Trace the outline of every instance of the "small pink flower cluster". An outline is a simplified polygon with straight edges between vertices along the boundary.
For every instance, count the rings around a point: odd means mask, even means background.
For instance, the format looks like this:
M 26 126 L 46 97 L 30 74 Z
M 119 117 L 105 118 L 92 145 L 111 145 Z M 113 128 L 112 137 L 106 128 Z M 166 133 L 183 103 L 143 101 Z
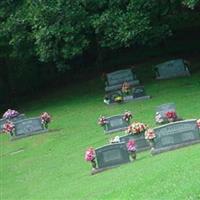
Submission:
M 46 126 L 51 120 L 51 116 L 46 112 L 43 112 L 40 117 L 41 119 L 42 124 Z
M 136 144 L 134 140 L 129 140 L 127 144 L 126 143 L 127 149 L 127 150 L 132 152 L 136 151 Z
M 200 130 L 200 119 L 197 120 L 197 125 Z
M 95 159 L 95 152 L 94 148 L 91 147 L 87 149 L 85 153 L 85 160 L 87 161 L 91 161 Z
M 153 140 L 156 136 L 154 130 L 149 128 L 149 130 L 148 128 L 145 132 L 145 139 L 149 140 Z
M 108 122 L 106 118 L 107 117 L 101 116 L 100 116 L 98 120 L 98 124 L 102 126 L 105 126 Z
M 15 126 L 12 122 L 8 121 L 3 125 L 3 132 L 8 133 L 12 133 L 14 130 Z
M 147 128 L 148 127 L 144 124 L 139 122 L 134 122 L 129 126 L 128 127 L 126 131 L 128 134 L 138 134 L 145 131 Z
M 177 116 L 176 112 L 172 111 L 169 111 L 165 113 L 166 116 L 169 121 L 175 121 L 177 118 Z
M 129 122 L 132 117 L 132 113 L 130 111 L 126 111 L 124 114 L 123 119 L 124 120 L 128 122 Z
M 9 119 L 15 117 L 19 115 L 19 114 L 20 113 L 15 110 L 8 109 L 3 115 L 3 118 Z

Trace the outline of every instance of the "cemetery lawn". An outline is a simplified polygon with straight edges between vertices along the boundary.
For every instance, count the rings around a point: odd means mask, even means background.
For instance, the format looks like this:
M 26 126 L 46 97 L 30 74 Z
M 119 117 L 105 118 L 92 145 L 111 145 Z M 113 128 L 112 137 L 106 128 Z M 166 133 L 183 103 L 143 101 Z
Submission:
M 48 133 L 29 137 L 13 141 L 9 140 L 9 136 L 5 134 L 0 135 L 1 160 L 0 161 L 0 200 L 130 200 L 134 199 L 141 200 L 196 200 L 200 199 L 200 144 L 198 144 L 153 156 L 152 157 L 148 151 L 137 154 L 137 160 L 133 163 L 125 164 L 108 171 L 91 176 L 91 165 L 84 160 L 84 154 L 86 149 L 91 146 L 95 148 L 99 147 L 107 143 L 110 138 L 116 135 L 123 135 L 124 133 L 105 135 L 102 128 L 97 125 L 97 119 L 101 115 L 109 116 L 124 113 L 125 110 L 129 110 L 134 114 L 133 119 L 147 124 L 154 128 L 154 112 L 156 106 L 164 103 L 173 102 L 176 104 L 178 114 L 185 119 L 200 118 L 200 71 L 198 71 L 199 63 L 192 59 L 193 72 L 191 77 L 178 78 L 169 80 L 155 81 L 152 77 L 151 65 L 146 63 L 147 68 L 145 74 L 143 65 L 136 69 L 139 78 L 145 87 L 147 94 L 151 95 L 153 99 L 108 106 L 103 104 L 102 100 L 104 95 L 104 84 L 98 79 L 90 81 L 84 84 L 79 84 L 42 95 L 38 98 L 29 102 L 20 105 L 20 111 L 25 113 L 29 117 L 40 115 L 41 112 L 46 111 L 52 115 L 53 119 L 50 125 Z

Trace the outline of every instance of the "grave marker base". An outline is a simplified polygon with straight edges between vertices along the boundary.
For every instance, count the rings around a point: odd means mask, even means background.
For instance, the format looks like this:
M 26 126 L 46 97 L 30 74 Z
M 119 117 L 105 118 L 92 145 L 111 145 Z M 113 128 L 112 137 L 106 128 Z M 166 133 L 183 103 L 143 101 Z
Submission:
M 178 144 L 171 146 L 166 147 L 157 149 L 152 148 L 151 150 L 151 154 L 154 155 L 168 151 L 174 150 L 177 149 L 188 146 L 193 145 L 200 143 L 200 140 L 194 140 L 196 141 L 191 141 L 180 144 Z
M 98 168 L 94 169 L 91 171 L 91 175 L 93 175 L 106 171 L 111 169 L 116 168 L 122 165 L 122 164 L 118 164 L 120 165 L 111 166 L 102 168 Z M 131 161 L 127 163 L 122 163 L 124 164 L 123 165 L 137 161 L 135 160 L 131 160 Z
M 15 140 L 27 137 L 35 135 L 43 134 L 48 132 L 48 129 L 44 129 L 44 130 L 33 132 L 27 135 L 15 136 L 11 136 L 10 140 L 12 141 Z

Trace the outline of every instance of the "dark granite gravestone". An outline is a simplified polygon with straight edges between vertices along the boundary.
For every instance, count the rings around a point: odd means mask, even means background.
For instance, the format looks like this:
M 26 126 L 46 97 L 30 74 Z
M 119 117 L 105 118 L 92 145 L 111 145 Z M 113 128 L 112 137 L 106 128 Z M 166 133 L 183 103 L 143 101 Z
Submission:
M 25 114 L 19 114 L 19 115 L 10 119 L 8 119 L 4 118 L 0 119 L 0 132 L 3 131 L 3 126 L 6 122 L 8 120 L 14 122 L 16 122 L 26 118 Z
M 166 103 L 168 104 L 163 104 L 159 106 L 156 107 L 156 112 L 159 112 L 163 118 L 167 118 L 166 117 L 165 113 L 170 112 L 176 112 L 176 107 L 174 103 Z
M 122 97 L 124 102 L 133 101 L 141 100 L 146 99 L 152 98 L 150 96 L 146 95 L 146 93 L 144 87 L 145 86 L 137 86 L 133 88 L 132 87 L 129 95 L 123 95 L 121 91 L 120 90 L 114 91 L 107 93 L 105 98 L 104 99 L 104 103 L 109 104 L 117 103 L 115 101 L 115 97 L 120 96 Z
M 117 115 L 113 116 L 106 118 L 108 122 L 104 127 L 105 134 L 106 133 L 110 133 L 114 132 L 121 131 L 125 130 L 129 125 L 129 123 L 125 120 L 123 120 L 123 115 Z
M 144 87 L 145 86 L 137 86 L 133 88 L 132 87 L 131 94 L 132 95 L 124 96 L 123 98 L 125 102 L 128 101 L 129 101 L 132 100 L 130 101 L 140 100 L 152 98 L 150 96 L 146 95 L 146 93 Z
M 192 120 L 186 120 L 178 122 L 171 123 L 155 128 L 154 129 L 156 136 L 153 143 L 153 149 L 151 150 L 152 154 L 157 154 L 162 152 L 171 150 L 185 146 L 197 143 L 200 143 L 200 132 L 197 126 L 196 120 L 194 119 L 190 119 Z
M 189 76 L 190 74 L 188 67 L 188 63 L 182 59 L 175 59 L 177 60 L 173 60 L 165 62 L 155 66 L 156 76 L 157 79 L 166 79 L 181 76 Z
M 125 70 L 120 70 L 110 73 L 107 74 L 107 80 L 105 90 L 107 92 L 118 90 L 120 90 L 122 86 L 122 85 L 126 80 L 130 86 L 137 85 L 139 84 L 139 80 L 137 80 L 136 76 L 132 71 L 131 69 L 123 69 Z
M 102 147 L 98 148 L 95 150 L 96 154 L 96 158 L 99 170 L 100 169 L 110 167 L 121 164 L 130 162 L 129 154 L 127 150 L 126 144 L 124 143 L 114 143 L 116 144 L 112 144 L 106 145 Z
M 32 135 L 38 134 L 44 132 L 45 132 L 49 129 L 45 129 L 42 124 L 41 121 L 42 120 L 38 117 L 36 118 L 28 118 L 14 123 L 15 127 L 15 130 L 13 136 L 12 134 L 12 138 L 19 138 Z
M 183 119 L 179 117 L 176 112 L 176 107 L 174 103 L 166 103 L 168 104 L 163 104 L 159 106 L 156 107 L 156 112 L 155 116 L 156 124 L 163 124 L 171 122 L 180 121 Z M 175 114 L 172 118 L 168 118 L 166 114 L 168 113 L 166 112 L 174 112 Z
M 150 149 L 149 143 L 147 141 L 144 136 L 144 133 L 140 133 L 142 134 L 133 135 L 131 134 L 123 136 L 122 136 L 119 138 L 121 143 L 122 142 L 128 143 L 129 140 L 134 140 L 136 143 L 136 151 L 139 152 L 149 149 Z

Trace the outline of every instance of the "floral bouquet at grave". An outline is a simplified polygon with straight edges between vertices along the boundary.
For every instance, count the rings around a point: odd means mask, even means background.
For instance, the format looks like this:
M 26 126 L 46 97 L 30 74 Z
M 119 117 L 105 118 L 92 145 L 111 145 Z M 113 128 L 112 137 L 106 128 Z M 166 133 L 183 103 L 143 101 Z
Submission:
M 124 114 L 123 119 L 124 120 L 128 122 L 129 124 L 131 117 L 132 119 L 132 113 L 130 111 L 126 111 Z
M 137 135 L 144 132 L 147 128 L 148 127 L 144 124 L 139 122 L 133 122 L 129 127 L 128 125 L 128 129 L 127 127 L 126 133 L 131 134 Z
M 11 121 L 7 121 L 3 126 L 3 132 L 8 133 L 12 135 L 13 135 L 14 129 L 15 131 L 15 126 Z
M 85 160 L 91 162 L 93 169 L 97 168 L 96 167 L 95 155 L 95 151 L 93 147 L 91 147 L 87 149 L 85 153 Z
M 127 144 L 126 143 L 127 149 L 131 155 L 131 156 L 135 161 L 136 157 L 136 144 L 134 140 L 129 140 Z
M 197 125 L 200 130 L 200 119 L 197 120 Z
M 101 126 L 105 126 L 108 122 L 109 121 L 105 118 L 107 117 L 101 116 L 100 116 L 98 120 L 98 124 Z
M 164 122 L 164 119 L 159 112 L 156 112 L 156 114 L 155 119 L 156 123 L 160 124 Z
M 150 128 L 146 130 L 145 133 L 145 139 L 149 141 L 151 147 L 153 147 L 154 143 L 153 145 L 154 141 L 154 137 L 155 139 L 156 135 L 153 129 Z
M 3 115 L 3 118 L 10 119 L 15 117 L 19 115 L 19 112 L 15 110 L 8 109 Z
M 48 125 L 51 121 L 51 116 L 48 114 L 50 113 L 44 112 L 40 115 L 40 117 L 42 125 L 46 128 L 48 128 Z
M 126 80 L 122 85 L 122 86 L 121 90 L 124 95 L 129 95 L 131 91 L 131 89 L 130 85 Z
M 114 96 L 114 101 L 117 103 L 122 103 L 123 101 L 123 97 L 119 95 L 115 97 Z
M 167 117 L 168 122 L 173 122 L 177 120 L 177 115 L 175 111 L 169 111 L 165 113 L 166 119 Z

